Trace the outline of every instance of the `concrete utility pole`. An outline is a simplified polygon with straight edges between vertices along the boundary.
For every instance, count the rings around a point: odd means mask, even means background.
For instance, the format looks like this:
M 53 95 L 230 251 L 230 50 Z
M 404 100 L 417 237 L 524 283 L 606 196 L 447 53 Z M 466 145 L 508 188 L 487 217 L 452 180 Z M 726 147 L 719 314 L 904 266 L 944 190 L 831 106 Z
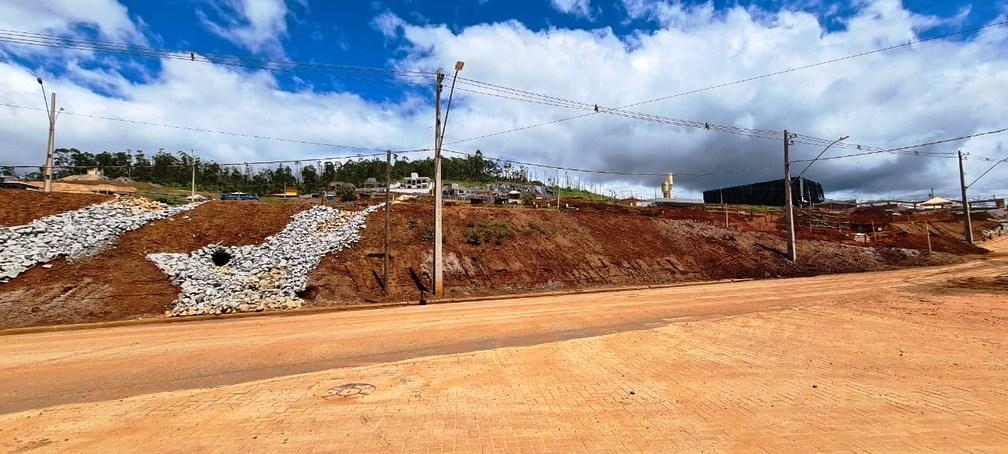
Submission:
M 928 248 L 928 252 L 930 253 L 934 252 L 932 250 L 932 246 L 930 237 L 930 233 L 929 224 L 925 223 L 926 236 Z
M 444 73 L 439 68 L 436 74 L 436 97 L 435 148 L 435 186 L 434 190 L 435 208 L 435 220 L 433 270 L 433 284 L 435 297 L 444 297 L 444 291 L 443 275 L 442 216 L 443 192 L 441 150 L 444 134 L 444 126 L 446 126 L 451 105 L 454 89 L 458 74 L 462 70 L 464 65 L 463 61 L 457 61 L 454 67 L 454 73 L 445 116 L 444 125 L 442 125 L 440 113 L 440 103 Z
M 969 203 L 967 197 L 967 186 L 965 182 L 965 175 L 963 161 L 963 156 L 960 149 L 958 153 L 961 188 L 962 203 L 964 211 L 964 229 L 965 231 L 964 238 L 967 243 L 974 244 Z
M 791 262 L 796 262 L 795 232 L 793 207 L 792 198 L 792 190 L 790 170 L 789 148 L 791 137 L 789 132 L 785 129 L 784 134 L 784 172 L 785 194 L 785 213 L 787 224 L 787 235 L 786 239 L 787 251 L 787 257 Z
M 56 104 L 56 93 L 51 93 L 51 106 L 46 104 L 47 111 L 49 119 L 49 131 L 46 150 L 46 158 L 44 167 L 43 184 L 43 188 L 44 192 L 52 192 L 54 156 L 55 124 L 57 115 Z M 41 78 L 36 78 L 42 90 L 44 103 L 45 103 L 45 90 L 43 82 Z
M 192 149 L 190 151 L 190 157 L 192 160 L 192 175 L 191 201 L 195 201 L 196 189 L 196 159 Z
M 729 227 L 729 222 L 728 205 L 726 204 L 725 203 L 723 195 L 723 188 L 718 190 L 720 191 L 719 192 L 721 200 L 722 209 L 724 210 L 725 216 L 725 228 L 728 229 Z
M 560 211 L 560 171 L 556 171 L 556 181 L 553 182 L 553 185 L 556 189 L 556 211 Z
M 432 267 L 432 286 L 435 297 L 443 295 L 442 231 L 442 207 L 441 168 L 441 151 L 440 147 L 441 127 L 440 105 L 444 72 L 438 68 L 436 75 L 435 106 L 435 164 L 434 211 L 434 229 Z
M 390 218 L 391 202 L 390 195 L 391 173 L 391 151 L 387 150 L 386 180 L 385 195 L 385 228 L 384 247 L 383 270 L 383 282 L 386 295 L 389 295 L 389 254 L 390 232 Z

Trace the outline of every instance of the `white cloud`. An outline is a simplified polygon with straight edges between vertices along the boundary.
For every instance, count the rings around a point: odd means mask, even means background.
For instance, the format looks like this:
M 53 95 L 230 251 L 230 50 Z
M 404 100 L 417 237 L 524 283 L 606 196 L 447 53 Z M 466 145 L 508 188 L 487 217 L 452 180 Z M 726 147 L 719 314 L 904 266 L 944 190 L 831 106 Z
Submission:
M 616 106 L 842 56 L 912 39 L 924 20 L 887 1 L 866 3 L 844 31 L 826 32 L 815 16 L 806 13 L 753 11 L 737 7 L 713 15 L 701 8 L 687 9 L 660 30 L 621 37 L 604 28 L 592 31 L 559 29 L 533 31 L 514 21 L 472 26 L 455 33 L 445 26 L 419 26 L 389 14 L 374 23 L 408 53 L 394 64 L 404 67 L 451 68 L 456 59 L 467 62 L 462 76 L 609 106 Z M 1008 85 L 1008 29 L 999 26 L 966 41 L 939 41 L 642 106 L 635 109 L 675 117 L 757 128 L 794 131 L 824 137 L 852 136 L 849 142 L 893 146 L 1007 126 L 1008 100 L 1002 88 Z M 372 102 L 351 93 L 281 90 L 271 74 L 189 62 L 163 61 L 163 72 L 141 83 L 79 67 L 69 68 L 74 75 L 48 82 L 68 111 L 324 142 L 388 148 L 408 148 L 431 145 L 432 107 L 428 98 L 410 98 L 402 102 Z M 529 161 L 580 167 L 643 172 L 729 170 L 781 163 L 781 143 L 597 115 L 450 147 Z M 207 134 L 65 116 L 58 125 L 57 144 L 95 151 L 134 148 L 194 149 L 205 158 L 229 161 L 335 155 L 346 153 L 321 147 Z M 823 181 L 831 197 L 854 193 L 882 195 L 924 194 L 931 186 L 951 197 L 958 182 L 954 160 L 881 155 L 817 163 L 807 176 Z M 457 91 L 445 142 L 582 113 Z M 4 162 L 41 163 L 46 134 L 45 113 L 0 107 L 0 132 L 5 138 Z M 30 68 L 0 62 L 0 83 L 9 88 L 0 101 L 42 107 Z M 754 174 L 675 178 L 680 192 L 781 176 L 779 168 Z M 1008 136 L 1001 135 L 938 147 L 936 151 L 962 150 L 987 156 L 1008 152 Z M 1006 165 L 977 183 L 976 193 L 1008 191 Z M 581 176 L 616 186 L 658 185 L 659 179 Z M 103 96 L 86 88 L 102 79 L 118 97 Z M 797 158 L 813 157 L 820 150 L 800 145 L 793 150 Z M 987 167 L 973 159 L 966 166 L 974 176 Z
M 715 14 L 706 6 L 657 11 L 667 28 L 623 40 L 608 31 L 554 30 L 536 32 L 514 22 L 474 26 L 455 33 L 442 26 L 404 26 L 404 37 L 417 50 L 403 65 L 448 68 L 455 59 L 466 60 L 465 76 L 613 107 L 904 42 L 917 36 L 915 31 L 933 26 L 932 18 L 914 15 L 890 0 L 867 3 L 843 31 L 826 32 L 814 15 L 798 12 L 755 12 L 738 6 Z M 1005 28 L 995 28 L 968 42 L 942 41 L 651 104 L 637 109 L 674 117 L 777 130 L 788 129 L 822 137 L 853 136 L 851 142 L 895 146 L 1001 127 L 1008 112 L 1008 99 L 1000 87 L 1008 80 L 1008 57 Z M 730 170 L 781 162 L 781 143 L 643 123 L 616 117 L 600 115 L 482 140 L 465 146 L 525 160 L 574 166 L 643 172 L 660 171 Z M 808 174 L 827 183 L 827 190 L 881 194 L 954 188 L 955 166 L 946 160 L 885 155 L 819 163 Z M 463 94 L 446 141 L 578 114 L 568 110 Z M 751 175 L 682 178 L 677 180 L 694 189 L 761 179 L 779 178 L 779 169 Z M 939 151 L 955 151 L 957 146 L 981 154 L 993 154 L 1002 136 L 940 147 Z M 799 146 L 795 151 L 799 158 L 813 156 L 819 151 Z M 1004 189 L 1008 184 L 991 177 L 986 183 Z
M 551 3 L 554 9 L 563 13 L 591 20 L 593 15 L 590 0 L 551 0 Z
M 198 16 L 205 26 L 213 33 L 236 44 L 246 48 L 255 53 L 264 52 L 278 54 L 283 54 L 280 42 L 287 34 L 287 21 L 288 9 L 284 0 L 212 0 L 208 3 L 211 8 L 211 15 L 202 9 L 197 11 Z
M 68 32 L 75 26 L 86 25 L 97 29 L 105 37 L 123 41 L 143 41 L 142 35 L 137 26 L 130 18 L 127 8 L 113 0 L 39 0 L 35 1 L 18 1 L 0 2 L 0 28 L 6 29 L 39 33 Z
M 387 11 L 376 16 L 372 22 L 372 27 L 380 32 L 387 38 L 392 38 L 396 36 L 401 28 L 406 25 L 406 22 L 396 14 L 389 11 Z
M 654 21 L 664 27 L 685 28 L 709 23 L 714 15 L 714 7 L 711 1 L 694 5 L 684 5 L 679 0 L 671 1 L 639 0 L 623 0 L 623 4 L 629 18 L 637 20 L 641 19 Z

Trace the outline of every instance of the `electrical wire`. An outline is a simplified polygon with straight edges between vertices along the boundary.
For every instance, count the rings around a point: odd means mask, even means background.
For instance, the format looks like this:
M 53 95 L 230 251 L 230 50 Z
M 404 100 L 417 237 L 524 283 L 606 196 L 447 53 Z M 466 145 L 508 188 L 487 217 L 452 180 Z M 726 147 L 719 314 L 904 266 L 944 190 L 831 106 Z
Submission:
M 196 163 L 197 167 L 213 165 L 222 166 L 231 166 L 235 167 L 249 165 L 258 165 L 296 163 L 303 161 L 333 161 L 349 159 L 386 156 L 387 150 L 380 153 L 367 153 L 348 155 L 320 157 L 307 157 L 294 159 L 229 162 L 220 163 L 210 160 L 203 160 L 196 156 Z M 54 165 L 53 169 L 127 168 L 163 167 L 174 168 L 191 168 L 194 164 L 174 164 L 157 166 L 152 163 L 145 165 L 136 164 L 124 165 Z M 391 150 L 397 154 L 403 154 L 434 151 L 430 148 L 403 150 Z M 21 168 L 35 168 L 44 167 L 44 165 L 0 165 L 0 167 Z
M 1008 157 L 1006 157 L 997 161 L 985 171 L 968 184 L 966 188 L 972 187 L 975 183 L 981 179 L 989 173 L 995 168 L 1002 163 L 1008 162 Z
M 714 170 L 683 172 L 643 172 L 613 171 L 572 167 L 523 161 L 490 156 L 481 153 L 482 157 L 490 160 L 534 167 L 585 173 L 625 176 L 711 176 L 747 173 L 751 173 L 762 170 L 781 167 L 778 163 L 741 169 L 729 170 Z M 901 153 L 909 156 L 946 158 L 946 156 L 919 152 L 914 149 L 1005 132 L 1008 128 L 999 129 L 905 146 L 887 148 L 850 154 L 822 157 L 817 160 L 829 160 L 842 159 L 884 153 Z M 456 150 L 443 148 L 444 152 L 473 157 L 473 153 L 462 152 Z M 790 160 L 792 164 L 813 161 L 813 159 Z
M 593 104 L 550 96 L 460 77 L 464 82 L 478 85 L 485 88 L 500 88 L 511 95 L 500 95 L 501 97 L 518 98 L 520 94 L 532 94 L 544 103 L 550 100 L 558 101 L 549 105 L 572 108 L 585 108 L 590 105 L 592 112 L 543 122 L 529 124 L 508 129 L 452 141 L 450 145 L 469 142 L 502 135 L 587 117 L 601 113 L 614 113 L 624 109 L 731 86 L 853 59 L 954 36 L 966 34 L 990 28 L 1008 25 L 1008 21 L 1001 21 L 982 26 L 910 41 L 896 45 L 883 47 L 814 63 L 794 67 L 741 79 L 632 103 L 613 108 L 607 108 Z M 813 145 L 825 145 L 829 143 L 829 139 L 814 138 L 810 136 L 799 136 Z M 839 148 L 867 149 L 865 145 L 843 144 Z
M 113 121 L 150 126 L 197 132 L 233 136 L 253 139 L 322 146 L 334 148 L 380 152 L 383 156 L 387 149 L 321 142 L 306 140 L 262 135 L 221 130 L 160 123 L 116 117 L 110 117 L 101 115 L 63 111 L 63 115 Z M 8 103 L 0 103 L 0 105 L 13 108 L 40 111 L 44 110 L 39 108 Z M 392 150 L 398 152 L 407 150 Z
M 308 68 L 321 69 L 326 71 L 357 72 L 377 74 L 394 74 L 406 76 L 433 75 L 433 71 L 372 67 L 263 58 L 250 58 L 204 52 L 188 51 L 175 51 L 130 44 L 43 34 L 7 29 L 0 29 L 0 42 L 16 44 L 122 54 L 129 55 L 205 62 L 235 66 L 248 66 L 271 70 L 281 70 L 297 68 Z

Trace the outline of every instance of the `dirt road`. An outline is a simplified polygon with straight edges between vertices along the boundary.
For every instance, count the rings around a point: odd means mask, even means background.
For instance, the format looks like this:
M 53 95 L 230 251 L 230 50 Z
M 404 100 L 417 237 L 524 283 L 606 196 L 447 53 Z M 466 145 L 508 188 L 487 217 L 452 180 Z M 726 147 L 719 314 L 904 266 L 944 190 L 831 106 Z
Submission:
M 953 448 L 1000 450 L 1008 448 L 1008 392 L 1008 261 L 1002 252 L 964 265 L 872 273 L 706 285 L 637 291 L 454 304 L 291 317 L 275 317 L 6 336 L 0 342 L 0 450 L 109 451 L 147 447 L 175 450 L 469 451 L 674 450 L 947 450 Z

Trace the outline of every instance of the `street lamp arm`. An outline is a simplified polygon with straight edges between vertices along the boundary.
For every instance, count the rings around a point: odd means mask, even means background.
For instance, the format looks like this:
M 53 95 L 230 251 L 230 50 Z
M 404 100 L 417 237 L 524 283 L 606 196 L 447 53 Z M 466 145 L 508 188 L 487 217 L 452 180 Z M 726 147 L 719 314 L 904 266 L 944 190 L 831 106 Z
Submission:
M 996 161 L 990 168 L 989 168 L 971 182 L 966 186 L 967 189 L 971 187 L 978 181 L 985 176 L 990 172 L 996 167 L 1001 164 L 1008 161 L 1008 157 Z
M 40 86 L 43 94 L 43 99 L 47 114 L 49 116 L 50 120 L 54 120 L 53 113 L 49 107 L 49 102 L 47 94 L 45 90 L 43 82 L 41 78 L 36 79 Z
M 799 174 L 796 178 L 801 178 L 808 169 L 823 155 L 824 155 L 827 150 L 834 145 L 840 142 L 849 138 L 849 136 L 842 136 L 832 142 L 828 145 L 810 162 L 808 164 Z
M 451 87 L 449 93 L 449 97 L 445 112 L 445 117 L 442 123 L 442 127 L 437 146 L 439 150 L 443 142 L 444 136 L 446 129 L 448 117 L 450 113 L 450 110 L 452 103 L 454 89 L 457 79 L 458 74 L 462 68 L 462 63 L 457 61 Z

